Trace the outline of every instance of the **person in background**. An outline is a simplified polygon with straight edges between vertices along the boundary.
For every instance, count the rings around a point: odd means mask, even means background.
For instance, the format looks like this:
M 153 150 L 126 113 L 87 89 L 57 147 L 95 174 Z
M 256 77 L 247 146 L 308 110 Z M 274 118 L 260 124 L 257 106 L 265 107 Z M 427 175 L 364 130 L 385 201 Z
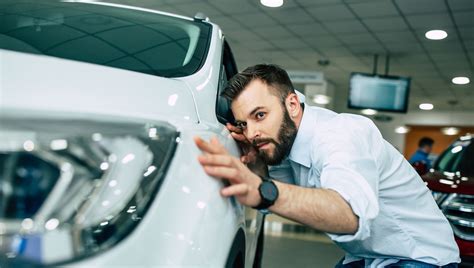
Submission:
M 434 142 L 434 140 L 428 137 L 424 137 L 419 140 L 418 147 L 417 151 L 410 157 L 409 162 L 417 171 L 420 175 L 427 173 L 432 166 L 431 161 L 429 158 L 430 153 L 431 153 Z

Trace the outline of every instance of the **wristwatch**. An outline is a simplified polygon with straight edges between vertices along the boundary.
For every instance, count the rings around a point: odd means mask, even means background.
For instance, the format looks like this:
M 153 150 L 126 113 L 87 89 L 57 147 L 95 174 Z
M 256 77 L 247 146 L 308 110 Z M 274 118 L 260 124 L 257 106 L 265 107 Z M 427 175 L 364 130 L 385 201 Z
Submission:
M 279 195 L 278 189 L 274 182 L 273 182 L 271 178 L 267 177 L 261 177 L 262 181 L 258 188 L 261 199 L 261 203 L 256 206 L 252 208 L 260 210 L 266 209 L 271 206 L 275 203 Z

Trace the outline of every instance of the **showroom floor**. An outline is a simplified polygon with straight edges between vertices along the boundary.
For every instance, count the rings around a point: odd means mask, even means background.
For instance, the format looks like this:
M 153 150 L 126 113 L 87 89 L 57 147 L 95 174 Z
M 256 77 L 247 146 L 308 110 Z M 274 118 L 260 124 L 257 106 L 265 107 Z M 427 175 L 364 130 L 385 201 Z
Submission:
M 325 234 L 319 233 L 300 225 L 287 224 L 279 222 L 267 222 L 265 230 L 265 243 L 262 267 L 269 267 L 273 268 L 284 267 L 321 267 L 319 268 L 333 267 L 343 256 L 343 251 L 336 246 Z

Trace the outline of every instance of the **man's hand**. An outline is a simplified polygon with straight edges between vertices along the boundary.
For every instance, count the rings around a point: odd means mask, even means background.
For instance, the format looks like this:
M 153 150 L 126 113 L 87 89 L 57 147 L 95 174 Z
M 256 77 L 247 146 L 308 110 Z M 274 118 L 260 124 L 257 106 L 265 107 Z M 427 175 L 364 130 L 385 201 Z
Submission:
M 242 155 L 240 159 L 243 163 L 247 165 L 253 172 L 263 177 L 268 175 L 268 170 L 267 166 L 258 154 L 257 150 L 252 144 L 244 135 L 241 129 L 227 122 L 226 127 L 230 131 L 231 135 L 238 144 L 241 149 Z
M 251 164 L 256 162 L 257 160 L 257 151 L 254 146 L 253 147 L 251 143 L 244 135 L 242 129 L 227 122 L 226 127 L 226 128 L 230 131 L 231 135 L 238 144 L 241 149 L 242 153 L 242 155 L 240 159 L 243 163 L 247 164 Z
M 240 203 L 244 205 L 253 207 L 259 204 L 261 199 L 258 190 L 261 180 L 259 176 L 254 173 L 238 159 L 229 154 L 223 146 L 214 136 L 209 143 L 198 137 L 194 138 L 196 144 L 204 153 L 197 158 L 207 174 L 218 179 L 227 179 L 231 185 L 221 189 L 221 195 L 226 197 L 235 196 Z
M 358 218 L 354 213 L 348 203 L 344 200 L 340 194 L 333 190 L 327 189 L 322 189 L 306 188 L 274 181 L 279 190 L 279 196 L 276 202 L 269 210 L 281 216 L 329 233 L 350 234 L 354 234 L 358 229 Z M 227 179 L 231 185 L 226 187 L 221 190 L 221 194 L 226 197 L 233 196 L 243 205 L 254 207 L 258 205 L 261 201 L 258 188 L 262 180 L 243 163 L 238 159 L 230 155 L 214 136 L 209 143 L 196 136 L 195 141 L 196 145 L 204 152 L 198 159 L 207 174 L 218 179 Z

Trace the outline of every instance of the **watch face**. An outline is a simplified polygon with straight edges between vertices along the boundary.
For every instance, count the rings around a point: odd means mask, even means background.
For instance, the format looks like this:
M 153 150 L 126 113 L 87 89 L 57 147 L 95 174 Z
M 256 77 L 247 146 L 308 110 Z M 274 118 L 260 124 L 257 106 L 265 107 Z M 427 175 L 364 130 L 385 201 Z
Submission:
M 263 182 L 261 186 L 261 193 L 263 198 L 270 201 L 275 201 L 278 196 L 278 190 L 274 183 L 268 182 Z

